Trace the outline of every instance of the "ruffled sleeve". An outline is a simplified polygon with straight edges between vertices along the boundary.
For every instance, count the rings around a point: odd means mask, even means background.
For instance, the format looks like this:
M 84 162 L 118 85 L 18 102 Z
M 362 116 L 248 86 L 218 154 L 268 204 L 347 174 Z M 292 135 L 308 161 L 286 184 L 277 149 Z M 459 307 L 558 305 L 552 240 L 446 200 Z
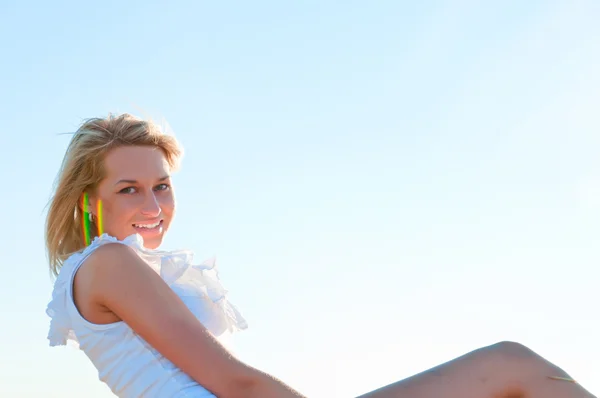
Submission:
M 196 266 L 189 263 L 179 263 L 173 258 L 165 258 L 166 263 L 170 263 L 174 260 L 177 265 L 171 264 L 161 269 L 163 273 L 162 277 L 192 311 L 200 318 L 199 311 L 194 310 L 200 305 L 199 300 L 209 300 L 213 307 L 212 315 L 220 318 L 219 329 L 212 328 L 212 333 L 219 334 L 225 330 L 231 333 L 247 329 L 247 323 L 236 307 L 227 299 L 228 292 L 222 285 L 219 278 L 214 257 Z M 202 322 L 211 330 L 210 325 L 218 324 L 214 319 L 209 322 Z
M 143 247 L 143 242 L 141 238 L 134 244 L 138 253 L 150 266 L 156 270 L 167 284 L 182 300 L 192 312 L 213 334 L 218 335 L 225 331 L 234 332 L 247 329 L 248 325 L 246 321 L 238 310 L 227 298 L 228 291 L 222 285 L 219 277 L 215 257 L 194 265 L 193 253 L 187 250 L 173 251 L 166 251 L 150 250 Z M 206 306 L 206 301 L 211 302 L 210 306 Z
M 106 234 L 95 239 L 83 252 L 72 255 L 64 264 L 55 282 L 52 298 L 46 309 L 47 315 L 51 318 L 48 338 L 51 346 L 64 345 L 70 340 L 77 346 L 78 341 L 73 328 L 73 322 L 77 322 L 69 308 L 74 308 L 70 291 L 74 275 L 81 264 L 97 247 L 109 243 L 122 243 L 132 248 L 152 269 L 156 271 L 167 284 L 182 300 L 191 311 L 216 337 L 226 331 L 233 332 L 246 329 L 248 325 L 236 307 L 227 300 L 227 291 L 221 284 L 216 267 L 214 258 L 203 262 L 198 265 L 193 265 L 193 253 L 189 251 L 163 251 L 146 249 L 143 245 L 143 238 L 139 235 L 132 235 L 121 241 Z

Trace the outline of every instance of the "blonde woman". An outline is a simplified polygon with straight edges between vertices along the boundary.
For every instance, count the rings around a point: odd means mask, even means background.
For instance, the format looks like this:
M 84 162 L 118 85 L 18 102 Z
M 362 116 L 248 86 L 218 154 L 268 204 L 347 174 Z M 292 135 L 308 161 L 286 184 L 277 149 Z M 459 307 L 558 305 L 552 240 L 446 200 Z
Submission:
M 51 345 L 63 345 L 69 340 L 77 343 L 98 370 L 99 377 L 118 397 L 172 397 L 273 398 L 302 397 L 299 393 L 278 380 L 238 360 L 227 349 L 223 341 L 233 332 L 246 328 L 245 320 L 225 296 L 212 262 L 194 264 L 188 251 L 159 251 L 159 247 L 175 213 L 174 191 L 170 177 L 181 157 L 181 149 L 173 137 L 162 133 L 153 123 L 125 114 L 88 120 L 75 133 L 65 155 L 47 217 L 46 242 L 51 270 L 57 275 L 52 297 L 47 312 L 51 319 L 49 337 Z M 567 374 L 524 347 L 515 343 L 500 343 L 476 351 L 418 375 L 366 395 L 371 398 L 498 397 L 583 398 L 592 396 L 571 380 Z M 369 369 L 376 369 L 378 364 L 370 364 Z

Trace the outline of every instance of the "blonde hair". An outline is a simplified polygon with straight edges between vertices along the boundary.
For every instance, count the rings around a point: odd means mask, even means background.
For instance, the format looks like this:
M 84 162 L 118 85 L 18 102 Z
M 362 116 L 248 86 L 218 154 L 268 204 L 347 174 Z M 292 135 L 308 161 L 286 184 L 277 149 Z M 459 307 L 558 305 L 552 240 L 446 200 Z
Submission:
M 129 145 L 134 146 L 155 146 L 162 150 L 171 169 L 177 169 L 183 152 L 175 138 L 162 132 L 154 122 L 139 119 L 129 114 L 114 115 L 110 114 L 107 118 L 94 118 L 86 120 L 75 133 L 69 144 L 56 180 L 54 194 L 50 200 L 45 229 L 45 240 L 50 269 L 56 277 L 65 260 L 72 254 L 83 249 L 86 245 L 82 229 L 82 219 L 88 216 L 80 206 L 82 196 L 86 192 L 91 194 L 104 177 L 103 160 L 108 151 L 116 147 Z M 97 235 L 91 227 L 91 239 Z

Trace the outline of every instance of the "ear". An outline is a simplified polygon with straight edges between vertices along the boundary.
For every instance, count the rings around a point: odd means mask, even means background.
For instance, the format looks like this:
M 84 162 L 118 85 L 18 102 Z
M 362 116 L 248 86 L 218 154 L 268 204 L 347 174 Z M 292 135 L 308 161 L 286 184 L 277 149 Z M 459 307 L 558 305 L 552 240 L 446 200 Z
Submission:
M 97 207 L 98 201 L 98 200 L 96 196 L 90 195 L 89 198 L 89 205 L 88 212 L 91 213 L 95 216 L 97 216 L 97 212 L 98 206 Z
M 98 199 L 93 195 L 90 194 L 86 192 L 85 192 L 83 193 L 82 193 L 79 202 L 79 207 L 82 211 L 88 213 L 92 213 L 95 217 L 96 215 L 97 203 Z

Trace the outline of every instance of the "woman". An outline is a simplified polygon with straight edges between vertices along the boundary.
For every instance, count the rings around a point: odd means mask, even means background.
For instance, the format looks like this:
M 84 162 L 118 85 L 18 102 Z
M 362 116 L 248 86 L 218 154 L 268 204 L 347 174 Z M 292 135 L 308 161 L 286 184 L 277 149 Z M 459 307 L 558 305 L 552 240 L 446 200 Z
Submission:
M 70 340 L 78 344 L 98 369 L 100 379 L 119 397 L 302 397 L 299 393 L 278 380 L 238 360 L 228 352 L 225 342 L 229 334 L 246 327 L 245 321 L 233 305 L 228 302 L 211 261 L 193 266 L 191 253 L 184 251 L 157 251 L 174 216 L 175 202 L 170 176 L 177 166 L 182 152 L 174 138 L 164 134 L 152 123 L 125 114 L 88 120 L 76 132 L 67 150 L 49 209 L 46 228 L 46 243 L 51 268 L 57 276 L 52 299 L 46 311 L 51 318 L 49 337 L 50 345 L 61 345 Z M 450 398 L 487 397 L 592 397 L 562 371 L 524 347 L 514 343 L 501 343 L 480 349 L 431 370 L 363 396 L 371 398 L 406 397 L 417 398 L 446 397 Z

